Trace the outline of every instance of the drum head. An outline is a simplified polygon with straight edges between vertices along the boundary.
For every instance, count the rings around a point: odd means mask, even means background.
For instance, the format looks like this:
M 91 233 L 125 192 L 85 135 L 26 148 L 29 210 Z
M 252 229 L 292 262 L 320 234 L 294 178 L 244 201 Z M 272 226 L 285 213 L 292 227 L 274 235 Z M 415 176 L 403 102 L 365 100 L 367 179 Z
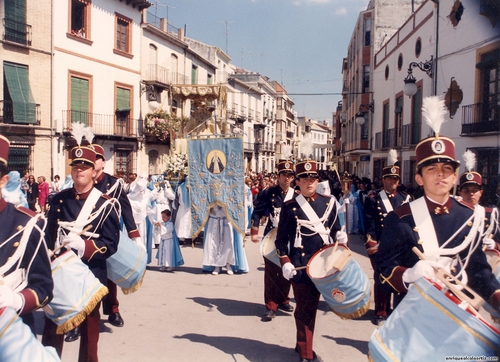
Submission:
M 276 248 L 275 244 L 277 233 L 277 228 L 274 228 L 262 239 L 260 247 L 261 255 L 264 256 L 268 256 L 276 252 Z
M 342 253 L 347 247 L 343 245 L 338 245 L 335 249 L 335 245 L 330 245 L 321 249 L 312 256 L 308 264 L 307 272 L 310 278 L 323 278 L 334 274 L 339 271 L 333 268 L 333 264 Z
M 490 265 L 493 271 L 495 271 L 499 266 L 500 268 L 500 252 L 496 250 L 490 249 L 486 249 L 485 252 L 487 259 L 488 264 Z

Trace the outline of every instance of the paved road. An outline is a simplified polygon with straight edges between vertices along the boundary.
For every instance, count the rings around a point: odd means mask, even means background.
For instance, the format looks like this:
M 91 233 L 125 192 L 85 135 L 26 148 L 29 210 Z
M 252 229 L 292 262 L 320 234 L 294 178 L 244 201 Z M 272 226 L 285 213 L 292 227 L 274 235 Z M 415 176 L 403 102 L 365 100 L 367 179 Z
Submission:
M 190 244 L 182 247 L 185 264 L 172 273 L 161 273 L 154 264 L 149 265 L 142 289 L 131 295 L 119 294 L 121 314 L 126 322 L 122 329 L 111 326 L 103 316 L 99 346 L 100 361 L 112 361 L 207 361 L 296 362 L 299 358 L 293 349 L 295 345 L 295 326 L 293 316 L 281 311 L 272 322 L 262 322 L 261 318 L 265 310 L 263 303 L 263 261 L 257 244 L 251 243 L 247 237 L 246 250 L 251 270 L 246 274 L 230 276 L 224 273 L 215 276 L 201 272 L 202 249 L 199 243 L 193 249 Z M 358 320 L 342 320 L 332 312 L 325 302 L 321 300 L 316 322 L 314 349 L 324 362 L 339 361 L 367 361 L 368 341 L 374 327 L 370 321 L 372 310 Z M 355 258 L 372 280 L 372 273 L 361 239 L 357 235 L 351 235 L 351 246 Z M 79 342 L 64 343 L 63 362 L 77 361 Z

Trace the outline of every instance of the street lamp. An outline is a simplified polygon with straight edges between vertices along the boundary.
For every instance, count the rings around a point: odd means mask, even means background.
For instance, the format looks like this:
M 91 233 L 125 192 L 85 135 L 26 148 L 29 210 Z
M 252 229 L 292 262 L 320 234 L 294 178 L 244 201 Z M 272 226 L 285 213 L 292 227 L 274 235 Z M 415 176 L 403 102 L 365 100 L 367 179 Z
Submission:
M 361 126 L 365 123 L 365 119 L 364 115 L 363 108 L 365 108 L 373 113 L 374 111 L 374 101 L 372 100 L 368 105 L 362 104 L 360 104 L 358 111 L 356 114 L 355 123 Z
M 415 77 L 413 76 L 413 72 L 412 68 L 416 67 L 423 71 L 432 78 L 433 74 L 433 56 L 431 55 L 430 61 L 421 62 L 419 63 L 415 62 L 411 62 L 409 65 L 407 77 L 403 80 L 405 84 L 403 90 L 404 94 L 410 97 L 416 94 L 417 90 L 416 81 Z

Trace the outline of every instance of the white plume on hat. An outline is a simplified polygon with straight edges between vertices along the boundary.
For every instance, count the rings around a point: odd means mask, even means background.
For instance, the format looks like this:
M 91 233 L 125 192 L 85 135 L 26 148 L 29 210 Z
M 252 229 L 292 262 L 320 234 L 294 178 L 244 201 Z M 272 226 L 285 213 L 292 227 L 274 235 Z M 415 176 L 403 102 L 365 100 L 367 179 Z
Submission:
M 439 137 L 440 130 L 442 125 L 445 121 L 445 116 L 447 112 L 444 100 L 438 96 L 433 96 L 429 97 L 426 97 L 423 99 L 422 114 L 423 117 L 426 122 L 436 134 L 436 137 Z
M 71 124 L 71 133 L 73 137 L 74 137 L 76 141 L 78 146 L 80 146 L 82 141 L 83 136 L 85 136 L 86 132 L 85 127 L 86 129 L 86 125 L 83 123 L 78 122 L 74 122 L 72 123 Z
M 291 158 L 292 154 L 292 146 L 287 144 L 288 145 L 283 145 L 282 150 L 282 157 L 287 160 Z
M 304 158 L 308 158 L 312 155 L 313 151 L 313 144 L 311 139 L 310 136 L 307 136 L 302 140 L 300 150 L 301 148 L 301 153 Z
M 388 166 L 392 166 L 395 165 L 398 160 L 398 154 L 396 150 L 395 149 L 391 149 L 388 154 L 387 164 Z
M 91 145 L 94 138 L 95 135 L 94 134 L 93 128 L 89 126 L 86 126 L 84 130 L 84 134 L 85 138 L 89 143 Z
M 463 154 L 463 159 L 465 163 L 465 167 L 466 171 L 470 172 L 474 169 L 476 162 L 476 157 L 474 153 L 472 151 L 468 150 Z

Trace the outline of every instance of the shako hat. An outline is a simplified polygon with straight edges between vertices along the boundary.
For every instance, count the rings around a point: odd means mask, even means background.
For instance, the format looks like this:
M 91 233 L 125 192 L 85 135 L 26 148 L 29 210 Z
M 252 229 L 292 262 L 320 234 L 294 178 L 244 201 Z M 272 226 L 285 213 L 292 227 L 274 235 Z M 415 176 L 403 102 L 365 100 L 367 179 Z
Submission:
M 278 170 L 278 174 L 283 172 L 286 173 L 294 173 L 294 167 L 292 162 L 288 160 L 282 159 L 281 158 L 278 162 L 277 168 Z
M 312 160 L 305 160 L 297 163 L 295 167 L 296 177 L 299 178 L 303 178 L 311 176 L 318 176 L 317 169 L 317 165 L 316 161 Z
M 6 167 L 8 164 L 8 158 L 10 142 L 5 136 L 1 135 L 0 136 L 0 163 L 3 163 Z
M 398 155 L 396 150 L 395 149 L 391 149 L 388 154 L 387 166 L 384 167 L 382 171 L 382 177 L 399 177 L 400 179 L 400 167 L 395 164 L 398 160 Z

